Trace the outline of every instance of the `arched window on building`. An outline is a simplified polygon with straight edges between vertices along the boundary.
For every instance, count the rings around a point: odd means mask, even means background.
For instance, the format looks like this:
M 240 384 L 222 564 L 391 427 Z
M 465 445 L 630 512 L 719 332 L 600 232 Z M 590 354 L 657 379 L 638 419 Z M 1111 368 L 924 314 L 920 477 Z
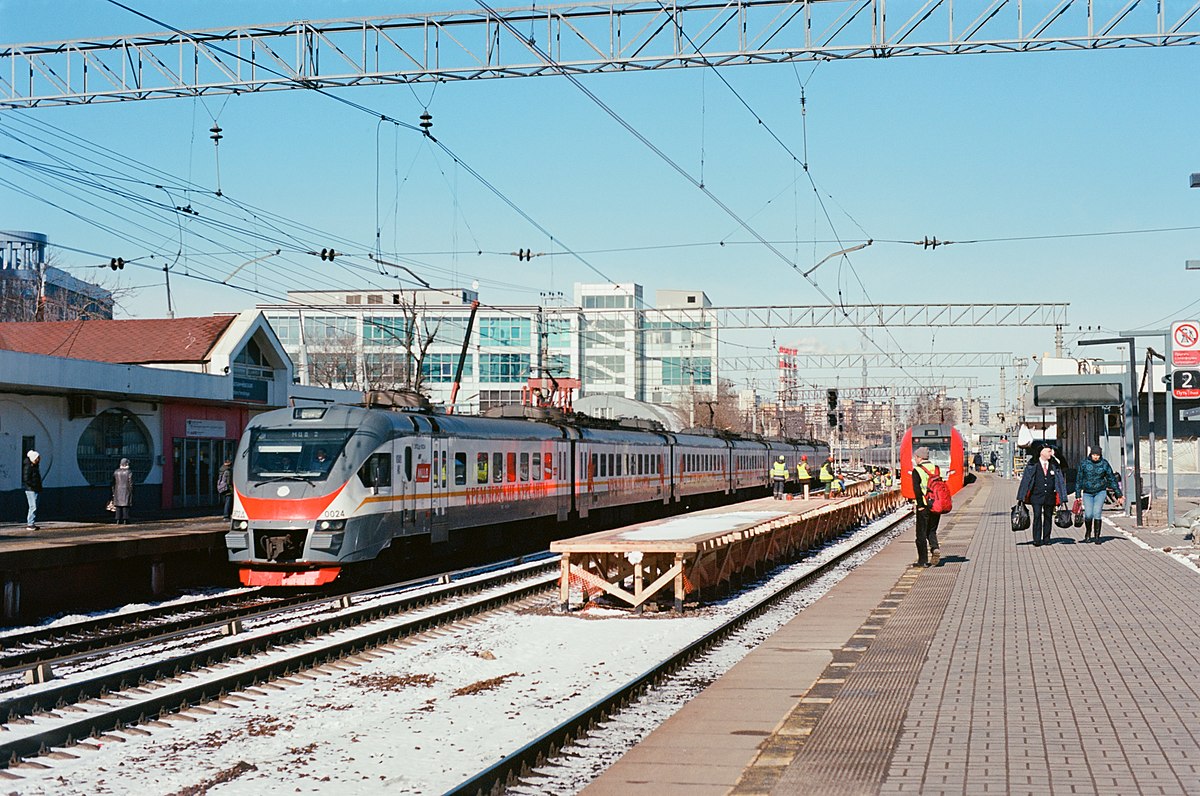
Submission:
M 111 483 L 113 471 L 118 468 L 121 458 L 129 458 L 136 484 L 144 482 L 150 471 L 153 463 L 151 436 L 143 423 L 133 413 L 121 408 L 111 408 L 96 416 L 81 435 L 77 448 L 77 460 L 80 471 L 91 486 L 106 486 Z

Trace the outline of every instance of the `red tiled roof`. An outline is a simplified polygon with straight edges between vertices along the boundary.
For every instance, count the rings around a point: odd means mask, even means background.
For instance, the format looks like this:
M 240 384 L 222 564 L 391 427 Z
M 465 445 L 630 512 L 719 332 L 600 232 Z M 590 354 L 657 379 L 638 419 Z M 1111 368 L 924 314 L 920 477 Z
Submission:
M 233 321 L 235 316 L 165 319 L 95 320 L 29 323 L 0 323 L 0 349 L 76 359 L 126 364 L 167 363 L 198 363 L 207 361 L 208 353 Z

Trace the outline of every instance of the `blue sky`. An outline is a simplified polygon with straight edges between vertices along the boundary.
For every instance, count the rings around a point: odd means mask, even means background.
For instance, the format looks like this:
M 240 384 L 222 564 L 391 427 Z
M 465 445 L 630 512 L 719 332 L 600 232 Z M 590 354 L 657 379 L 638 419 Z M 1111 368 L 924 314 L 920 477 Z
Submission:
M 1197 52 L 1192 47 L 1084 52 L 902 58 L 728 68 L 720 73 L 794 153 L 804 152 L 833 223 L 829 225 L 799 167 L 709 69 L 584 77 L 585 85 L 689 172 L 704 184 L 804 270 L 837 249 L 871 236 L 874 246 L 822 265 L 813 277 L 825 294 L 847 303 L 1068 302 L 1068 347 L 1091 325 L 1108 334 L 1200 315 L 1199 273 L 1184 273 L 1184 260 L 1200 258 L 1200 231 L 1105 234 L 1200 225 L 1200 190 L 1188 190 L 1188 174 L 1200 171 Z M 338 95 L 413 124 L 427 106 L 439 139 L 562 243 L 557 246 L 416 133 L 392 127 L 325 97 L 301 91 L 0 112 L 0 154 L 45 160 L 28 147 L 54 129 L 152 165 L 172 178 L 171 186 L 217 186 L 217 164 L 208 132 L 215 119 L 224 131 L 219 153 L 220 187 L 228 199 L 291 219 L 305 228 L 290 251 L 244 269 L 234 282 L 270 294 L 290 287 L 396 285 L 368 267 L 378 221 L 383 256 L 402 259 L 435 285 L 480 283 L 481 299 L 494 304 L 537 304 L 539 291 L 569 290 L 575 281 L 638 281 L 647 289 L 704 289 L 717 306 L 825 304 L 824 297 L 567 81 L 545 77 L 426 86 L 343 89 Z M 102 273 L 109 284 L 137 287 L 120 312 L 126 317 L 159 317 L 167 312 L 160 268 L 171 262 L 177 311 L 196 314 L 245 308 L 268 298 L 187 278 L 189 273 L 220 281 L 242 263 L 274 248 L 265 241 L 203 240 L 200 227 L 165 216 L 132 228 L 133 210 L 103 214 L 82 199 L 36 183 L 28 170 L 0 164 L 0 216 L 3 228 L 43 231 L 54 243 L 154 266 Z M 157 27 L 103 0 L 45 3 L 0 1 L 0 44 L 148 32 Z M 189 28 L 387 13 L 392 3 L 155 2 L 130 4 L 176 27 Z M 1021 357 L 1053 350 L 1051 329 L 938 329 L 871 331 L 887 350 L 1010 351 Z M 865 345 L 850 329 L 724 333 L 724 355 L 766 353 L 772 342 L 851 352 Z M 85 279 L 95 275 L 96 257 L 63 250 L 59 263 Z M 298 251 L 327 241 L 351 255 L 335 267 Z M 180 205 L 216 206 L 210 192 L 160 191 Z M 927 237 L 966 242 L 930 251 L 897 242 Z M 773 373 L 728 374 L 740 383 L 772 388 Z M 455 3 L 405 3 L 405 11 L 472 7 Z M 524 263 L 506 254 L 520 247 L 551 253 Z M 997 373 L 965 370 L 994 393 Z M 30 200 L 18 187 L 52 198 L 57 207 Z M 563 244 L 582 253 L 594 271 L 562 252 Z M 812 384 L 831 383 L 838 374 L 811 374 Z M 805 124 L 800 116 L 800 84 L 808 101 Z M 841 374 L 841 384 L 857 384 L 857 374 Z

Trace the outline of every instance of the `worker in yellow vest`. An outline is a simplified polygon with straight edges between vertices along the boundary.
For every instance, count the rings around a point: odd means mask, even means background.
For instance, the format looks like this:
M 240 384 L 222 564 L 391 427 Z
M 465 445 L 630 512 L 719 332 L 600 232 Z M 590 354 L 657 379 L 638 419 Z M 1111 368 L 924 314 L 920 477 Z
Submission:
M 775 500 L 780 500 L 784 499 L 784 491 L 787 478 L 789 473 L 789 469 L 786 464 L 784 455 L 780 455 L 777 460 L 772 466 L 771 471 L 771 477 L 773 482 L 774 492 L 773 496 Z
M 803 491 L 803 496 L 804 500 L 808 500 L 810 495 L 810 486 L 812 479 L 811 475 L 808 470 L 807 455 L 801 455 L 800 460 L 797 466 L 798 479 Z
M 832 484 L 835 479 L 835 463 L 832 455 L 830 455 L 820 469 L 818 477 L 827 498 L 832 497 Z

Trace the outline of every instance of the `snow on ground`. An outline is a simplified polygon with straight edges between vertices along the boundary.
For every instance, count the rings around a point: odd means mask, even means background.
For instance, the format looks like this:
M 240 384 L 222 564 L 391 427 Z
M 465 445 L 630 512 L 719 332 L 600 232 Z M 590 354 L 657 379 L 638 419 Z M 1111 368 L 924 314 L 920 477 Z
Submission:
M 789 512 L 753 511 L 745 511 L 720 514 L 680 517 L 639 529 L 622 532 L 619 537 L 624 540 L 655 541 L 685 539 L 705 534 L 729 531 L 742 526 L 761 523 L 784 516 Z
M 26 632 L 33 629 L 50 628 L 60 628 L 98 618 L 122 615 L 153 608 L 183 605 L 217 596 L 228 596 L 256 591 L 251 588 L 214 588 L 188 589 L 178 597 L 164 601 L 144 603 L 132 603 L 116 608 L 81 614 L 77 613 L 61 614 L 48 617 L 32 625 L 8 627 L 0 630 L 0 638 Z
M 722 603 L 684 614 L 637 615 L 605 609 L 591 609 L 567 615 L 557 612 L 555 594 L 533 609 L 509 611 L 428 639 L 407 644 L 370 662 L 309 672 L 313 679 L 256 694 L 230 708 L 211 706 L 214 715 L 196 715 L 197 722 L 169 719 L 170 727 L 149 727 L 149 736 L 128 735 L 124 743 L 97 741 L 99 750 L 71 749 L 77 760 L 38 760 L 49 768 L 14 770 L 23 780 L 0 781 L 2 794 L 139 794 L 210 793 L 216 795 L 279 793 L 439 793 L 468 778 L 598 699 L 720 623 L 758 598 L 745 592 Z M 776 572 L 755 590 L 773 589 L 800 576 L 851 543 L 843 539 L 801 563 Z M 724 654 L 728 667 L 746 652 Z M 836 579 L 822 578 L 827 590 Z M 591 776 L 581 774 L 580 788 Z

